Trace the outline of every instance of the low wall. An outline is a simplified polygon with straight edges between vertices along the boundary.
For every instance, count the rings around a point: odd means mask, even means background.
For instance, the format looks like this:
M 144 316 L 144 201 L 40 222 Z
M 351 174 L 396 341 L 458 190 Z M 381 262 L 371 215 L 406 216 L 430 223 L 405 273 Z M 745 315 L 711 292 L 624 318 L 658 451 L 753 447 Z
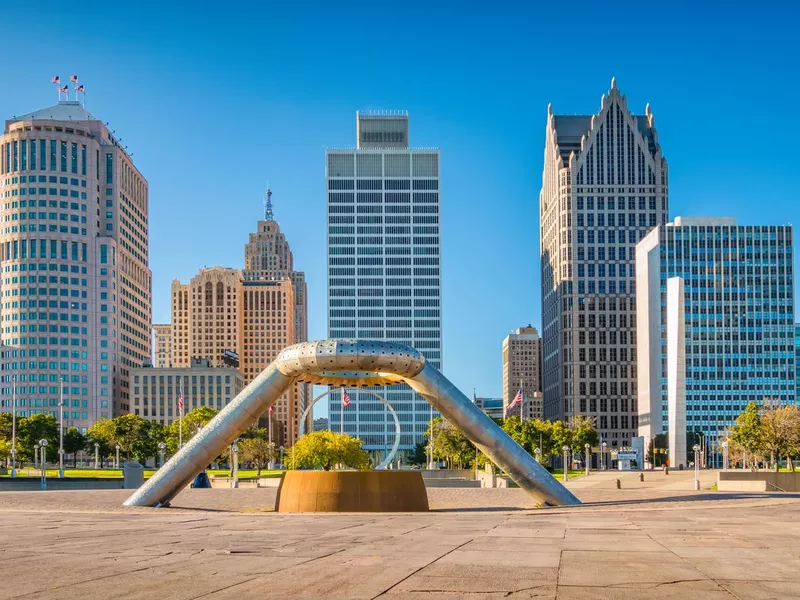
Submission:
M 718 473 L 718 491 L 737 491 L 770 492 L 778 491 L 793 492 L 800 492 L 800 473 L 760 471 L 755 472 L 747 471 L 723 471 Z
M 475 472 L 471 469 L 436 469 L 430 470 L 424 469 L 426 470 L 419 470 L 424 480 L 439 479 L 475 479 Z
M 123 478 L 69 478 L 61 479 L 50 477 L 47 480 L 47 491 L 84 490 L 123 489 Z M 9 491 L 41 491 L 40 479 L 34 477 L 26 478 L 5 479 L 0 479 L 0 492 Z

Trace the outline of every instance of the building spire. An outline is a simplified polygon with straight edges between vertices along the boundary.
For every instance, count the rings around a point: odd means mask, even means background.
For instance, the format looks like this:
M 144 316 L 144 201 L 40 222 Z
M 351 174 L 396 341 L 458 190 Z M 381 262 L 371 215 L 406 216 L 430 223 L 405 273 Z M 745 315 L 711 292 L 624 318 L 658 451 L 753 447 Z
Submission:
M 271 199 L 272 193 L 269 187 L 266 192 L 265 200 L 264 205 L 264 210 L 265 220 L 270 221 L 274 221 L 273 208 Z

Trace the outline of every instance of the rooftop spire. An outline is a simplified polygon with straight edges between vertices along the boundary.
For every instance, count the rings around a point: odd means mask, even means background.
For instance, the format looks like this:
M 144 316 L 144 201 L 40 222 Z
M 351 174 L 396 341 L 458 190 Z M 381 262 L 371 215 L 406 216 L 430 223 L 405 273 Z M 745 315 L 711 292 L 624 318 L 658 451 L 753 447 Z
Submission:
M 266 192 L 265 200 L 264 205 L 264 210 L 265 220 L 270 221 L 274 221 L 273 209 L 271 199 L 272 193 L 269 187 Z

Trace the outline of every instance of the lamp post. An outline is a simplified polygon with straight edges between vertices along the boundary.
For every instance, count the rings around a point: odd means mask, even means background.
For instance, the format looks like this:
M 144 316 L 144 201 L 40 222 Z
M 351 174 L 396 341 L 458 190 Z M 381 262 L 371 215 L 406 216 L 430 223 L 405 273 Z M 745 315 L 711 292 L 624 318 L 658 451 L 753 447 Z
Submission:
M 163 466 L 165 462 L 165 455 L 166 443 L 162 441 L 158 445 L 160 458 L 159 467 L 163 467 Z
M 115 468 L 118 469 L 120 468 L 120 455 L 119 457 L 120 450 L 120 446 L 118 443 L 115 448 L 116 449 Z
M 591 446 L 588 442 L 585 445 L 585 452 L 586 456 L 585 461 L 585 473 L 587 476 L 590 474 L 591 452 Z
M 281 469 L 284 469 L 284 454 L 285 450 L 282 444 L 279 448 Z
M 433 438 L 434 434 L 433 425 L 433 407 L 432 403 L 429 407 L 429 425 L 431 434 L 429 439 L 428 450 L 428 469 L 432 471 L 434 467 L 433 448 Z
M 232 453 L 233 473 L 232 488 L 239 488 L 238 462 L 238 454 L 239 448 L 238 443 L 239 439 L 235 439 L 231 446 Z
M 16 405 L 15 391 L 16 379 L 16 375 L 13 380 L 12 391 L 12 435 L 11 458 L 11 478 L 16 478 Z
M 565 445 L 562 447 L 563 455 L 563 464 L 564 468 L 563 477 L 563 481 L 567 483 L 568 477 L 569 462 L 570 454 L 570 450 L 569 446 Z
M 60 382 L 59 414 L 60 418 L 59 435 L 59 447 L 58 451 L 59 457 L 59 478 L 64 479 L 64 468 L 63 457 L 64 453 L 63 446 L 64 424 L 63 425 L 64 412 L 63 407 L 64 403 L 63 396 L 63 376 Z
M 42 490 L 47 490 L 46 475 L 46 448 L 49 442 L 45 439 L 41 439 L 39 442 L 40 449 L 41 463 L 41 475 L 40 486 Z
M 700 447 L 697 443 L 693 446 L 694 454 L 694 465 L 695 469 L 694 478 L 694 490 L 697 491 L 700 489 L 699 474 L 699 463 Z
M 534 454 L 536 459 L 539 464 L 541 464 L 541 460 L 540 455 L 541 457 L 541 451 L 538 447 L 534 449 Z
M 99 443 L 95 443 L 94 446 L 95 451 L 94 466 L 95 469 L 99 469 Z
M 603 441 L 601 445 L 601 454 L 602 470 L 607 470 L 606 459 L 605 459 L 607 444 L 607 442 Z
M 728 468 L 728 455 L 729 443 L 727 440 L 722 443 L 723 453 L 723 471 L 727 472 Z

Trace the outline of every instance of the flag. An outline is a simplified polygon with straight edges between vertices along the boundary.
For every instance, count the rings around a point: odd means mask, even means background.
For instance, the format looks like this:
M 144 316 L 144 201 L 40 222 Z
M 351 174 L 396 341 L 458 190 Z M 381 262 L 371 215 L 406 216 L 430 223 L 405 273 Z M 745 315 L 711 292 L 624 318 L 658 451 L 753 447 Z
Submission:
M 521 387 L 512 401 L 507 407 L 507 409 L 511 409 L 513 408 L 518 404 L 522 403 L 523 399 L 523 391 Z
M 60 87 L 59 90 L 60 93 L 68 93 L 68 86 L 63 86 L 65 87 Z
M 270 406 L 268 410 L 268 415 L 270 419 L 272 418 L 273 414 L 273 406 Z
M 178 399 L 178 409 L 180 414 L 182 415 L 184 406 L 183 390 L 181 388 Z
M 351 400 L 349 396 L 346 391 L 343 388 L 342 393 L 342 403 L 344 407 L 349 407 L 351 403 Z
M 60 85 L 60 76 L 55 76 L 51 78 L 51 83 L 55 84 Z
M 73 74 L 71 75 L 70 76 L 70 81 L 77 84 L 78 82 L 78 76 Z
M 78 92 L 84 92 L 85 90 L 84 85 L 82 84 L 80 85 L 75 86 L 75 91 Z

